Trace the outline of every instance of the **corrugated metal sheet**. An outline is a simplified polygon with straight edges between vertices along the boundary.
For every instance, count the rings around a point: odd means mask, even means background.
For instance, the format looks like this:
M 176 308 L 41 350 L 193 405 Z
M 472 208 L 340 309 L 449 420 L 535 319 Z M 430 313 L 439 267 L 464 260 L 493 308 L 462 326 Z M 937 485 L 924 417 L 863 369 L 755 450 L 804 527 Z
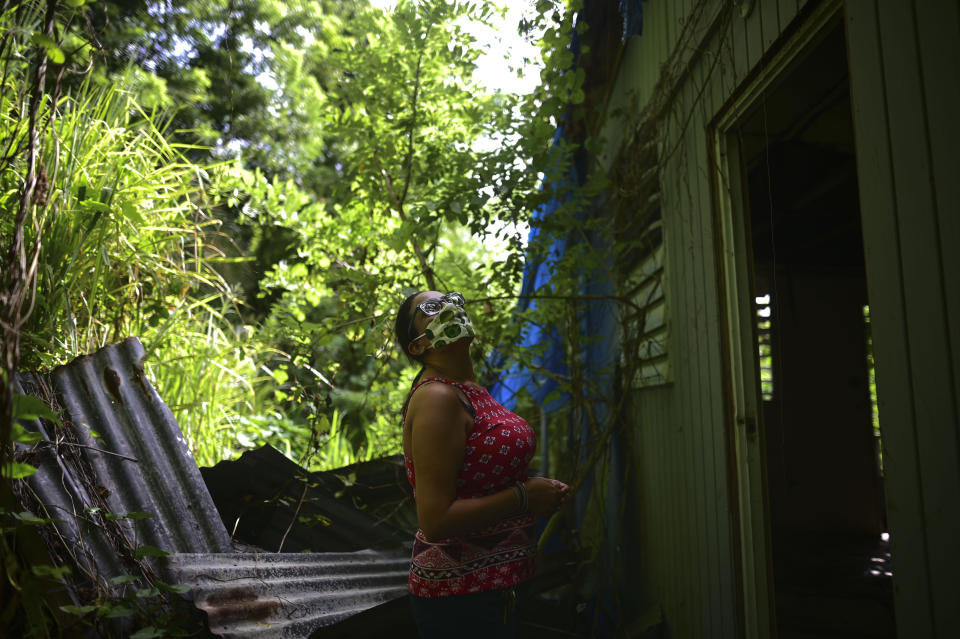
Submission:
M 39 469 L 28 481 L 29 491 L 21 490 L 21 501 L 40 515 L 45 507 L 48 515 L 58 521 L 56 528 L 62 538 L 61 555 L 69 552 L 89 573 L 104 577 L 131 574 L 131 560 L 136 547 L 150 545 L 174 552 L 225 552 L 231 549 L 230 538 L 204 485 L 198 467 L 171 412 L 147 380 L 141 364 L 145 350 L 135 337 L 102 349 L 95 354 L 83 356 L 46 374 L 20 373 L 15 391 L 39 396 L 61 412 L 63 427 L 44 421 L 26 423 L 27 428 L 40 433 L 45 440 L 30 449 L 19 447 L 18 453 Z M 130 513 L 148 513 L 151 517 L 140 519 L 124 517 Z
M 379 518 L 372 512 L 351 512 L 349 506 L 320 490 L 320 503 L 309 507 L 341 524 L 337 534 L 363 541 L 376 538 L 395 547 L 391 550 L 313 554 L 233 553 L 231 540 L 173 415 L 143 374 L 144 349 L 137 339 L 131 338 L 43 374 L 19 374 L 14 391 L 39 396 L 62 416 L 61 427 L 42 419 L 24 424 L 44 439 L 34 446 L 18 446 L 17 457 L 39 468 L 27 481 L 15 482 L 15 492 L 23 507 L 55 522 L 38 528 L 54 563 L 78 566 L 70 592 L 76 604 L 110 593 L 120 597 L 157 578 L 194 587 L 185 597 L 208 616 L 211 632 L 224 637 L 306 637 L 316 630 L 405 595 L 410 550 L 399 541 L 412 539 L 393 525 L 374 531 Z M 287 478 L 301 471 L 293 464 L 262 453 L 234 466 L 255 481 L 265 481 L 280 467 Z M 398 623 L 406 609 L 394 605 L 382 619 L 371 609 L 364 622 L 376 634 Z M 136 549 L 147 544 L 175 554 L 160 562 L 136 560 Z M 323 547 L 326 538 L 298 530 L 302 543 Z M 139 577 L 135 584 L 115 586 L 107 580 L 120 574 Z M 381 467 L 374 463 L 369 468 L 393 476 L 389 459 Z M 368 471 L 346 469 L 337 473 L 357 477 Z M 403 492 L 395 482 L 393 490 L 402 502 Z M 116 626 L 121 635 L 133 628 Z
M 326 472 L 305 473 L 301 467 L 270 446 L 245 452 L 239 459 L 221 462 L 212 468 L 200 469 L 223 520 L 229 527 L 235 540 L 272 551 L 282 550 L 286 552 L 336 551 L 342 552 L 373 548 L 395 548 L 410 542 L 416 529 L 416 511 L 400 455 L 357 464 Z
M 365 550 L 351 553 L 269 553 L 181 554 L 168 557 L 167 562 L 178 582 L 192 586 L 190 594 L 195 606 L 207 614 L 210 631 L 219 636 L 229 638 L 246 638 L 263 637 L 278 638 L 307 637 L 319 628 L 329 626 L 360 612 L 406 595 L 410 550 L 386 551 Z M 389 629 L 380 627 L 379 633 Z

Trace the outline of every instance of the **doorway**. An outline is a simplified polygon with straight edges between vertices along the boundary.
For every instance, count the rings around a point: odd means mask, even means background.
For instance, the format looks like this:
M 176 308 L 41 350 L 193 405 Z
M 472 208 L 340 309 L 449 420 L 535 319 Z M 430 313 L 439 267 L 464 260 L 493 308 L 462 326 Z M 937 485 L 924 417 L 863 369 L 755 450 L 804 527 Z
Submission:
M 755 376 L 758 453 L 762 463 L 769 583 L 777 636 L 783 639 L 822 637 L 864 637 L 884 639 L 895 638 L 889 537 L 886 527 L 876 394 L 873 386 L 869 316 L 844 31 L 839 17 L 827 25 L 762 91 L 727 132 L 736 138 L 739 160 L 739 236 L 743 238 L 748 282 L 737 295 L 749 295 L 750 317 L 740 317 L 741 330 L 749 332 L 754 364 L 745 363 L 741 374 Z

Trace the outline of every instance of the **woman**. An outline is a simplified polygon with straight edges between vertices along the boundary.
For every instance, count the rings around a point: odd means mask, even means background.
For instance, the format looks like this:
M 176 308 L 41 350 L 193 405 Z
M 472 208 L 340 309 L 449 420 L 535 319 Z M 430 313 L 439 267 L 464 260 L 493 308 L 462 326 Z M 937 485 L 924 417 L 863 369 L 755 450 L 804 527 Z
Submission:
M 516 587 L 534 575 L 535 563 L 534 515 L 548 516 L 559 508 L 569 489 L 562 481 L 526 475 L 535 444 L 534 432 L 524 420 L 502 406 L 478 385 L 468 349 L 476 333 L 464 309 L 461 294 L 426 291 L 409 296 L 400 307 L 396 321 L 396 338 L 403 351 L 424 366 L 412 387 L 403 410 L 403 445 L 407 476 L 414 489 L 419 527 L 415 540 L 409 582 L 413 612 L 422 637 L 515 637 L 517 628 Z

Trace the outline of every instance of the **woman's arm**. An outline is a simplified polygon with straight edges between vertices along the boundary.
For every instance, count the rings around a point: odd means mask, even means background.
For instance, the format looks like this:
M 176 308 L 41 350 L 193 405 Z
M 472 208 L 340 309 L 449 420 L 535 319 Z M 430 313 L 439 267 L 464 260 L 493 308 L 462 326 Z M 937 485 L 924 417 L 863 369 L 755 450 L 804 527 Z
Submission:
M 408 411 L 408 428 L 411 428 L 411 452 L 416 474 L 418 523 L 427 540 L 437 540 L 461 535 L 478 530 L 512 515 L 519 514 L 520 504 L 515 490 L 509 488 L 480 498 L 456 499 L 456 480 L 464 459 L 467 434 L 471 421 L 453 387 L 440 383 L 423 386 L 412 398 Z M 566 494 L 567 486 L 559 481 L 543 478 L 530 478 L 525 483 L 531 513 L 545 515 L 554 512 Z

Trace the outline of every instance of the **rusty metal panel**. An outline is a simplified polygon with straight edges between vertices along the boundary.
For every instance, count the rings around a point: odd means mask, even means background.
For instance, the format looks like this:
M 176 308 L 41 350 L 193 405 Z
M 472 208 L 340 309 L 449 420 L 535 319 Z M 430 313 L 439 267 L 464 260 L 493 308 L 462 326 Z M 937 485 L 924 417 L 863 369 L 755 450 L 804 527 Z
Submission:
M 411 533 L 393 524 L 385 524 L 376 507 L 398 509 L 390 500 L 404 501 L 405 492 L 395 476 L 396 460 L 384 460 L 311 477 L 319 513 L 328 507 L 344 529 L 337 534 L 365 543 L 375 540 L 394 549 L 331 553 L 236 553 L 206 484 L 171 412 L 145 377 L 142 365 L 145 350 L 133 337 L 46 373 L 20 373 L 14 391 L 39 396 L 61 416 L 61 426 L 42 419 L 24 425 L 44 438 L 37 445 L 17 447 L 18 459 L 33 464 L 39 470 L 25 482 L 17 482 L 16 493 L 23 507 L 55 522 L 39 529 L 55 564 L 74 563 L 99 590 L 116 590 L 107 579 L 128 573 L 153 581 L 157 569 L 166 581 L 192 586 L 186 598 L 206 614 L 211 632 L 224 637 L 306 637 L 316 630 L 406 595 Z M 261 480 L 275 470 L 281 480 L 295 478 L 303 470 L 266 450 L 240 463 L 225 463 L 220 472 L 232 466 Z M 136 548 L 149 545 L 174 553 L 160 562 L 137 557 Z M 332 489 L 337 471 L 357 482 L 341 501 Z M 330 545 L 323 534 L 308 542 L 310 531 L 298 531 L 302 544 Z M 360 496 L 371 511 L 350 511 Z M 370 611 L 376 624 L 381 621 L 375 609 Z
M 406 596 L 410 549 L 387 551 L 366 550 L 349 553 L 270 553 L 176 554 L 165 559 L 177 582 L 191 586 L 188 596 L 196 607 L 206 613 L 210 631 L 217 636 L 228 638 L 292 638 L 307 637 L 320 628 L 330 626 L 351 616 L 384 603 Z
M 36 466 L 38 471 L 17 489 L 23 506 L 55 520 L 56 532 L 47 541 L 55 560 L 71 557 L 92 576 L 101 578 L 130 573 L 136 548 L 147 544 L 171 552 L 227 552 L 232 545 L 180 429 L 171 412 L 145 377 L 142 365 L 145 349 L 134 337 L 45 373 L 19 373 L 15 391 L 41 397 L 62 416 L 61 427 L 44 420 L 24 423 L 27 428 L 41 434 L 44 440 L 32 447 L 18 446 L 18 457 Z

